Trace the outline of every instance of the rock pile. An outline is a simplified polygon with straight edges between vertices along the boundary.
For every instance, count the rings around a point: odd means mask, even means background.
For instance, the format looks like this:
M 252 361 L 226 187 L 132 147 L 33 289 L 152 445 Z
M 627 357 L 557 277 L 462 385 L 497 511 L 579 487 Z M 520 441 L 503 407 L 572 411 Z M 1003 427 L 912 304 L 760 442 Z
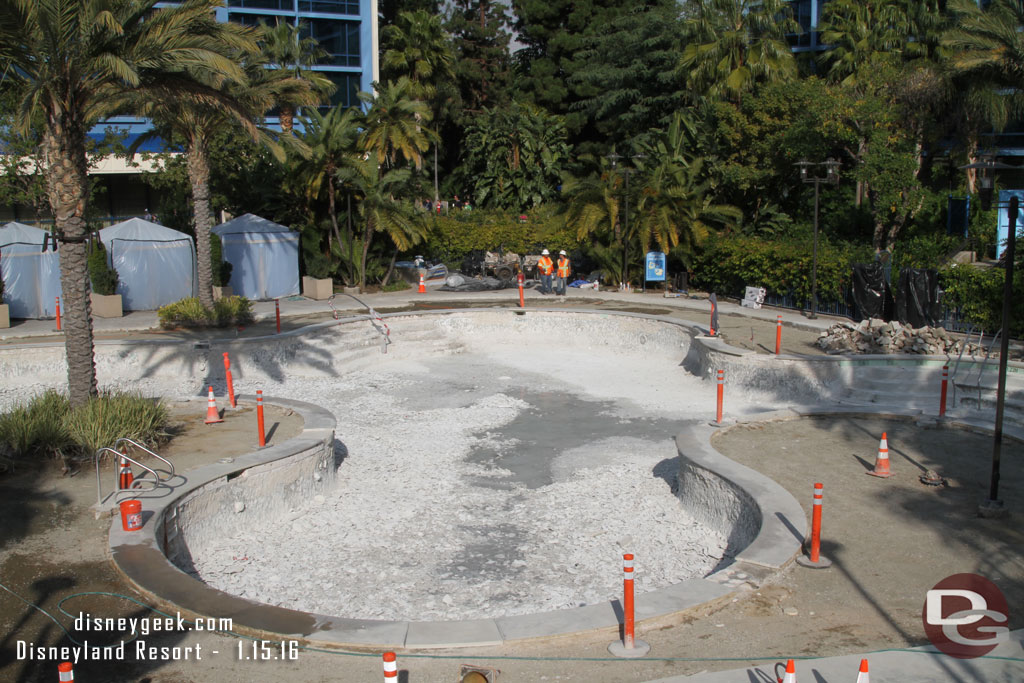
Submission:
M 955 338 L 942 327 L 930 327 L 914 328 L 895 321 L 887 322 L 870 318 L 859 323 L 843 322 L 833 325 L 820 335 L 816 344 L 830 354 L 852 353 L 879 354 L 910 353 L 933 355 L 942 354 L 959 355 L 965 342 Z M 964 354 L 970 356 L 982 353 L 982 348 L 978 344 L 966 343 Z

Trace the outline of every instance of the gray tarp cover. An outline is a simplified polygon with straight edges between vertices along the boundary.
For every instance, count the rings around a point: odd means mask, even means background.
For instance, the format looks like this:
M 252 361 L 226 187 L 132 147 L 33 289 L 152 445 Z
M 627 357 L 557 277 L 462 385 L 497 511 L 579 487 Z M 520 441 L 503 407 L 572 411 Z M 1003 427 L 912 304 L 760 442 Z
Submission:
M 442 291 L 469 292 L 479 291 L 498 290 L 511 286 L 508 282 L 493 277 L 471 278 L 456 273 L 448 276 L 445 281 L 445 284 L 438 289 Z

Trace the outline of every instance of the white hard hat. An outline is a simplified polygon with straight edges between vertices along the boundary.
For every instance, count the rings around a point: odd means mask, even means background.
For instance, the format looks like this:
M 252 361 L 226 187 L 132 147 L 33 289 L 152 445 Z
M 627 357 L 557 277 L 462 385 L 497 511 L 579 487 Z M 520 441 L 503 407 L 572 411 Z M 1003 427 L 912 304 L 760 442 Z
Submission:
M 541 253 L 543 255 L 549 255 L 549 251 L 547 249 L 543 249 Z
M 564 250 L 560 250 L 559 255 L 566 255 L 566 251 Z

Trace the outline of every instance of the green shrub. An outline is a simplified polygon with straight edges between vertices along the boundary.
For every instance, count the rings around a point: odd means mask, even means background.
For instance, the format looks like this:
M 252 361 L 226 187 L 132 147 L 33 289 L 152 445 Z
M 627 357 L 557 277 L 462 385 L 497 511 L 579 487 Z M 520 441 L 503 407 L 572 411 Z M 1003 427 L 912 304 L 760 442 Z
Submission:
M 111 392 L 102 394 L 80 407 L 71 410 L 67 396 L 51 389 L 0 415 L 0 445 L 14 457 L 23 459 L 36 456 L 67 456 L 88 457 L 101 447 L 112 446 L 118 438 L 127 437 L 151 447 L 159 445 L 167 436 L 165 429 L 170 414 L 162 403 L 130 392 Z
M 768 242 L 755 237 L 735 236 L 714 236 L 706 243 L 704 251 L 693 261 L 693 285 L 706 291 L 734 297 L 742 296 L 745 286 L 763 287 L 771 293 L 793 296 L 799 302 L 809 302 L 812 288 L 813 252 L 806 240 L 779 240 Z M 869 252 L 819 240 L 817 265 L 817 286 L 819 300 L 843 300 L 851 275 L 851 264 L 859 260 L 871 261 Z
M 164 430 L 169 418 L 169 412 L 161 401 L 149 399 L 132 392 L 110 392 L 90 400 L 85 404 L 69 411 L 64 420 L 64 424 L 68 437 L 75 445 L 80 455 L 91 455 L 100 448 L 112 446 L 117 439 L 125 437 L 154 448 L 166 439 L 168 433 Z
M 966 264 L 959 264 L 940 271 L 940 286 L 944 289 L 943 305 L 958 311 L 965 321 L 991 334 L 1001 329 L 1003 297 L 1006 271 L 1001 268 L 982 268 Z M 1024 333 L 1024 273 L 1015 269 L 1011 314 L 1011 337 L 1021 338 Z
M 215 300 L 213 310 L 205 308 L 197 298 L 187 298 L 162 307 L 158 311 L 161 327 L 166 329 L 204 327 L 213 326 L 246 325 L 253 323 L 252 303 L 246 298 L 238 295 Z
M 215 324 L 219 326 L 240 325 L 247 325 L 252 323 L 254 319 L 251 302 L 245 297 L 237 296 L 226 297 L 214 302 L 213 317 Z
M 210 233 L 210 243 L 213 286 L 220 287 L 226 287 L 230 281 L 233 265 L 223 259 L 222 241 L 217 234 Z
M 8 412 L 0 415 L 0 444 L 16 456 L 26 457 L 36 455 L 53 455 L 66 449 L 71 443 L 63 426 L 63 421 L 68 411 L 68 399 L 53 389 L 32 398 L 26 403 L 17 405 Z
M 406 281 L 401 279 L 397 279 L 380 288 L 382 292 L 390 292 L 403 291 L 408 289 L 412 286 Z
M 190 297 L 164 306 L 157 310 L 161 327 L 167 329 L 172 329 L 180 327 L 202 327 L 211 325 L 213 321 L 213 313 L 202 305 L 198 298 Z
M 101 295 L 111 295 L 115 294 L 118 282 L 117 272 L 108 264 L 107 253 L 101 241 L 97 239 L 93 241 L 91 250 L 88 256 L 87 265 L 93 293 Z
M 310 277 L 318 279 L 322 279 L 332 277 L 335 269 L 329 257 L 325 256 L 322 252 L 312 249 L 304 252 L 305 274 Z

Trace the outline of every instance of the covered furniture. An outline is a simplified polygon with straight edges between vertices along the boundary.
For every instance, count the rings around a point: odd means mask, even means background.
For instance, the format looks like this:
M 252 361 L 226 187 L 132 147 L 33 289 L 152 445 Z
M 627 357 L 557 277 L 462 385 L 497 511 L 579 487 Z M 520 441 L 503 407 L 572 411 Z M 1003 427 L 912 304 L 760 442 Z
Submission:
M 196 296 L 198 285 L 195 244 L 189 235 L 139 218 L 134 218 L 98 231 L 100 238 L 107 251 L 109 264 L 117 271 L 119 281 L 116 292 L 121 295 L 124 310 L 153 310 L 185 298 Z
M 50 239 L 47 249 L 43 252 L 44 242 L 48 233 L 43 230 L 16 222 L 12 222 L 0 227 L 0 270 L 4 283 L 3 302 L 9 305 L 10 316 L 14 318 L 54 318 L 56 313 L 56 298 L 61 296 L 61 283 L 59 257 L 54 241 Z
M 299 294 L 299 233 L 279 224 L 252 214 L 245 214 L 213 228 L 213 232 L 221 238 L 223 259 L 232 265 L 230 285 L 234 294 L 256 300 L 277 298 Z

